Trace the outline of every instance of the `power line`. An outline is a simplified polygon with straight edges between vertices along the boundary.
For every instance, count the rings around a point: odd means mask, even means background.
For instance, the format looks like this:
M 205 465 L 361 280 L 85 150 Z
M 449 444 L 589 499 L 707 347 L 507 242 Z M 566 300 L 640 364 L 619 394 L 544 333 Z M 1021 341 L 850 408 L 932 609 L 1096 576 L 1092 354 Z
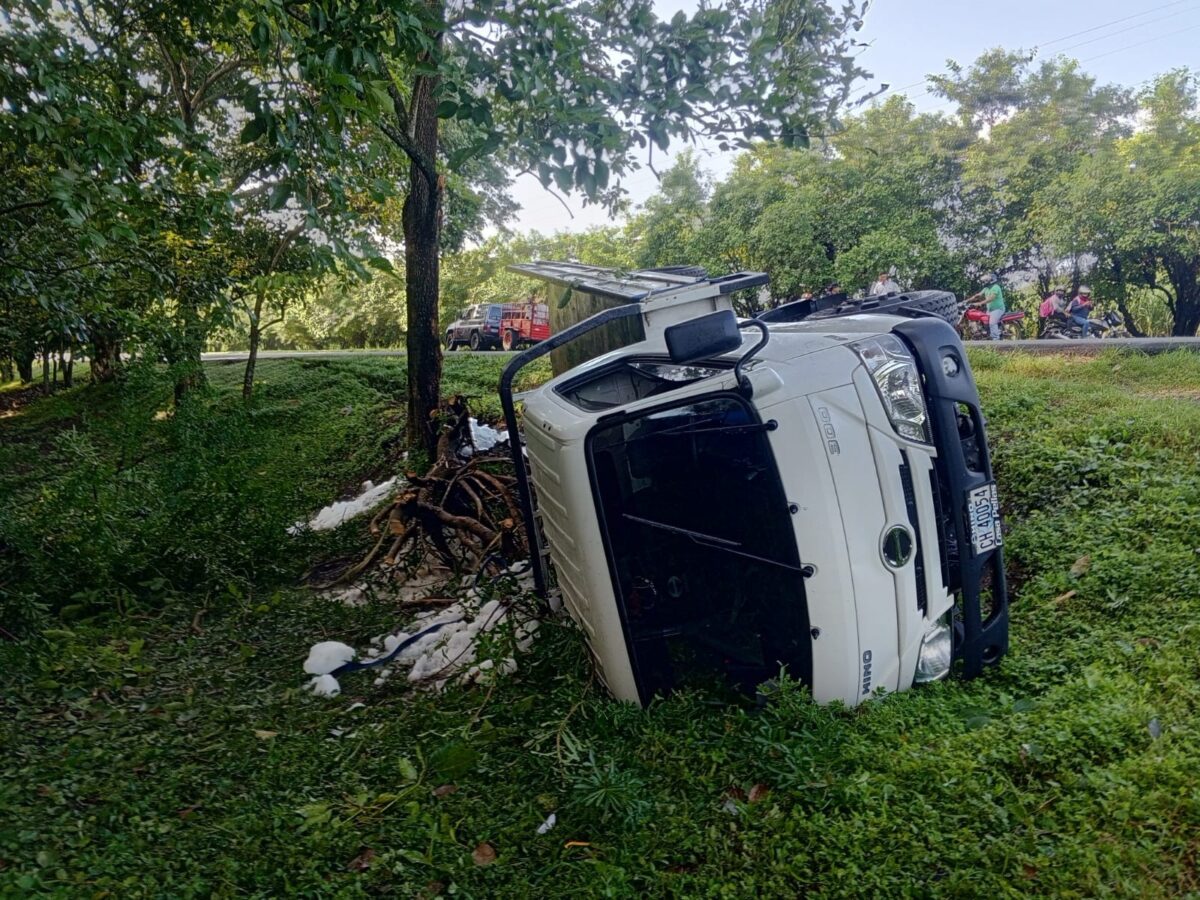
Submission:
M 1137 23 L 1110 33 L 1102 35 L 1062 48 L 1058 53 L 1062 53 L 1100 41 L 1104 41 L 1136 29 L 1170 19 L 1183 14 L 1194 11 L 1197 7 L 1189 7 L 1181 10 L 1177 10 L 1165 16 Z
M 1046 41 L 1033 44 L 1036 51 L 1075 37 L 1101 30 L 1165 9 L 1193 2 L 1193 0 L 1174 0 L 1164 4 L 1077 31 Z M 1196 7 L 1189 7 L 1159 18 L 1137 24 L 1064 48 L 1057 52 L 1062 53 L 1081 46 L 1118 36 L 1134 29 L 1168 19 L 1180 14 L 1192 11 Z M 891 94 L 901 93 L 927 83 L 928 77 L 910 84 L 885 90 L 872 99 L 878 100 Z M 933 88 L 908 99 L 913 100 L 933 93 Z M 1094 59 L 1111 54 L 1107 53 L 1089 58 Z M 869 86 L 851 95 L 855 95 L 869 89 Z M 1151 41 L 1159 39 L 1154 37 Z
M 1098 59 L 1156 42 L 1164 38 L 1200 29 L 1200 22 L 1187 27 L 1167 33 L 1160 34 L 1150 38 L 1077 61 L 1083 63 Z M 923 110 L 922 113 L 930 113 L 953 104 L 955 100 L 948 100 Z M 1152 81 L 1153 77 L 1144 81 L 1139 84 L 1144 85 Z M 933 91 L 926 91 L 926 95 Z M 924 96 L 924 93 L 916 97 Z
M 1050 40 L 1034 46 L 1042 47 L 1051 45 L 1066 40 L 1102 29 L 1164 9 L 1174 7 L 1189 0 L 1173 0 L 1173 2 L 1154 7 L 1120 18 Z
M 1131 44 L 1078 61 L 1082 63 L 1098 59 L 1148 44 L 1153 43 L 1165 38 L 1195 30 L 1200 28 L 1200 23 L 1188 27 L 1158 35 L 1143 41 Z

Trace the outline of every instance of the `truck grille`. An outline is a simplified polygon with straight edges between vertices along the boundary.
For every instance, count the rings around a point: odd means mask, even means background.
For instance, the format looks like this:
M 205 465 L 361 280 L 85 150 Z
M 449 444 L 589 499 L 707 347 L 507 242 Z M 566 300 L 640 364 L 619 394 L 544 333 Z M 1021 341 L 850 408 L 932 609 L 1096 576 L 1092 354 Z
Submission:
M 923 540 L 918 518 L 914 485 L 907 454 L 901 451 L 902 462 L 899 468 L 908 519 L 915 537 L 915 547 L 914 570 L 917 588 L 917 606 L 924 615 L 928 608 L 928 601 L 923 554 Z

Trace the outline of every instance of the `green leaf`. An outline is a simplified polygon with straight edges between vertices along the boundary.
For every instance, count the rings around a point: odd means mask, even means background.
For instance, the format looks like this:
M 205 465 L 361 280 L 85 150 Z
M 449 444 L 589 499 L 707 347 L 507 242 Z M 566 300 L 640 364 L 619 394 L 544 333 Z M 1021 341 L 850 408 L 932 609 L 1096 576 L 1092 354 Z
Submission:
M 268 128 L 268 123 L 265 117 L 256 117 L 249 120 L 242 129 L 239 139 L 241 143 L 246 144 L 252 143 L 267 132 Z
M 274 185 L 270 193 L 268 205 L 271 210 L 277 210 L 283 208 L 292 193 L 291 183 L 285 180 Z
M 432 753 L 429 759 L 430 767 L 443 778 L 452 779 L 459 778 L 474 768 L 479 759 L 479 754 L 464 741 L 456 741 L 443 745 Z

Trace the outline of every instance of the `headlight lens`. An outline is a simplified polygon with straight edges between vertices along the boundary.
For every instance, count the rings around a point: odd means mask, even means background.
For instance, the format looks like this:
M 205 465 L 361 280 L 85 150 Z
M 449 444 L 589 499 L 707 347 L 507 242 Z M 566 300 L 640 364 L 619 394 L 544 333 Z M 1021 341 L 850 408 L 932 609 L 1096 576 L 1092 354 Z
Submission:
M 914 682 L 923 683 L 937 681 L 946 677 L 950 670 L 952 659 L 952 638 L 949 611 L 931 625 L 924 636 L 918 658 Z
M 903 343 L 893 335 L 884 335 L 850 345 L 862 360 L 875 383 L 892 426 L 899 435 L 915 441 L 930 442 L 928 415 L 921 385 L 921 379 L 913 358 Z

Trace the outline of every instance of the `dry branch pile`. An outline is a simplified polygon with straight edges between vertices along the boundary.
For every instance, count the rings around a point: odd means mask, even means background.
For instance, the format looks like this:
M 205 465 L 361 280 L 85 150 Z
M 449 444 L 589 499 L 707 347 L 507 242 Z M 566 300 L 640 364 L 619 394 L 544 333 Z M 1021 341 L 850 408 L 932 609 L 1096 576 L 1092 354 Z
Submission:
M 500 573 L 511 563 L 529 556 L 515 491 L 516 479 L 511 473 L 512 461 L 505 443 L 486 451 L 479 451 L 473 439 L 469 406 L 465 397 L 457 395 L 435 412 L 439 433 L 437 458 L 426 473 L 407 472 L 405 487 L 392 503 L 380 509 L 370 521 L 370 533 L 378 538 L 365 557 L 319 587 L 328 587 L 354 579 L 378 560 L 392 568 L 409 553 L 421 560 L 431 555 L 444 567 L 461 574 Z

